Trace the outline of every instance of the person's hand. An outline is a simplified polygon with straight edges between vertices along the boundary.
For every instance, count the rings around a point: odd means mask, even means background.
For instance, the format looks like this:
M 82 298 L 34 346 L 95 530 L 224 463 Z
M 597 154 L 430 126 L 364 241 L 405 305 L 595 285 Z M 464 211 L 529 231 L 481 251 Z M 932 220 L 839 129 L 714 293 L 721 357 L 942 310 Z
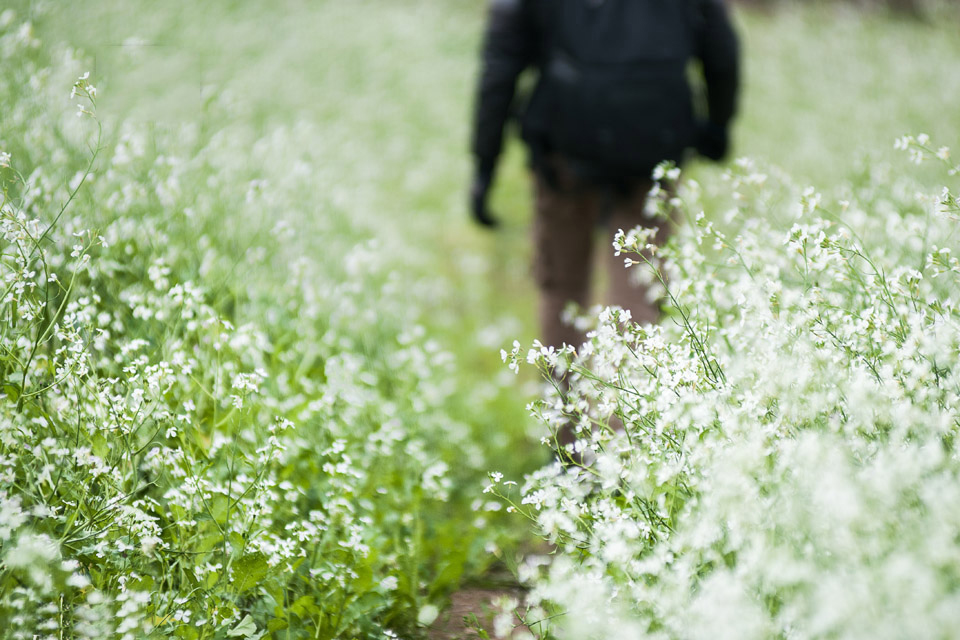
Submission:
M 470 211 L 473 218 L 479 225 L 489 228 L 495 228 L 499 224 L 496 218 L 494 218 L 488 208 L 488 198 L 492 183 L 492 171 L 482 169 L 478 169 L 475 174 L 471 187 L 470 194 Z
M 696 145 L 696 149 L 699 154 L 709 159 L 716 161 L 723 160 L 727 154 L 729 149 L 729 136 L 727 127 L 708 121 L 700 125 L 697 135 Z

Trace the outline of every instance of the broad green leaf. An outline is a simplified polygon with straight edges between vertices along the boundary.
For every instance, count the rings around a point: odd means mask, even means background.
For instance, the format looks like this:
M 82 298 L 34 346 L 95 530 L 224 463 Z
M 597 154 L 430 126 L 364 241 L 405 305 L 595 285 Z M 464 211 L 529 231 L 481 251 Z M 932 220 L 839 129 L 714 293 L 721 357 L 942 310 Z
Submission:
M 275 618 L 267 623 L 267 631 L 271 633 L 280 630 L 284 630 L 289 628 L 289 624 L 287 621 L 280 618 Z
M 233 570 L 233 579 L 232 584 L 238 593 L 242 593 L 257 585 L 268 574 L 269 568 L 265 554 L 259 552 L 251 554 L 245 555 L 234 563 Z
M 257 628 L 251 616 L 248 613 L 240 622 L 227 633 L 228 637 L 250 638 L 252 636 L 257 632 Z
M 316 609 L 316 607 L 313 596 L 306 595 L 297 599 L 289 608 L 290 612 L 300 618 L 308 618 Z

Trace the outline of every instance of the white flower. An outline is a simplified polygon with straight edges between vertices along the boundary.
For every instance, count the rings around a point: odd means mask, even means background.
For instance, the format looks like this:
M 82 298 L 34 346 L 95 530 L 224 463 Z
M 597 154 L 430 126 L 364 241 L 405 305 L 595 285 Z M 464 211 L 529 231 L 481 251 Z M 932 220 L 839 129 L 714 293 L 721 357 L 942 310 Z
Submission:
M 388 591 L 392 591 L 398 589 L 398 578 L 394 576 L 388 576 L 379 583 L 381 588 Z
M 71 573 L 66 580 L 66 585 L 79 589 L 83 589 L 91 584 L 89 579 L 84 575 L 80 573 Z
M 141 546 L 141 551 L 147 556 L 152 556 L 158 546 L 162 544 L 162 540 L 158 536 L 152 535 L 142 536 L 140 540 Z
M 425 627 L 430 626 L 436 620 L 439 615 L 440 611 L 436 605 L 428 603 L 419 608 L 417 619 L 419 624 Z

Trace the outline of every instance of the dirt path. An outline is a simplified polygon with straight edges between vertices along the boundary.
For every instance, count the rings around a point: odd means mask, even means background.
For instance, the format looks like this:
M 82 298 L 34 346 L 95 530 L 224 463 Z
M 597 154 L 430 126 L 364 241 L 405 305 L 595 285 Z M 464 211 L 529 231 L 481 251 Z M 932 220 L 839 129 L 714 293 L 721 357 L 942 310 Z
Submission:
M 500 610 L 498 603 L 504 599 L 509 598 L 519 602 L 523 597 L 523 591 L 519 588 L 498 588 L 494 589 L 466 588 L 452 594 L 450 607 L 443 612 L 427 631 L 427 640 L 476 640 L 482 638 L 476 630 L 476 623 L 485 631 L 490 639 L 508 639 L 514 636 L 513 631 L 527 630 L 515 617 L 512 625 L 513 629 L 505 635 L 495 635 L 494 620 Z

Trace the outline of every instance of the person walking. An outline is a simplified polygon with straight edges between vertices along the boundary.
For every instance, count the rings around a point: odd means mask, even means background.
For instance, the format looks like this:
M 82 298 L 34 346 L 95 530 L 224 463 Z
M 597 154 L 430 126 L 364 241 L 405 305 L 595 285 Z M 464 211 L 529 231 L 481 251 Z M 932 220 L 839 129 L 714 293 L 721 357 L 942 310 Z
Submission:
M 517 117 L 529 154 L 534 184 L 534 275 L 539 292 L 539 312 L 543 344 L 580 346 L 583 336 L 560 316 L 570 301 L 584 308 L 589 302 L 595 226 L 607 222 L 607 265 L 610 303 L 628 309 L 636 322 L 657 322 L 660 308 L 644 287 L 634 286 L 622 258 L 616 258 L 610 244 L 617 230 L 660 225 L 653 241 L 663 243 L 670 226 L 651 219 L 644 212 L 653 169 L 663 160 L 681 164 L 692 148 L 709 159 L 720 160 L 727 154 L 730 123 L 736 110 L 739 81 L 739 43 L 724 0 L 490 0 L 476 100 L 472 145 L 475 167 L 469 204 L 475 222 L 490 228 L 498 224 L 487 206 L 507 123 Z M 698 115 L 688 78 L 689 62 L 699 61 L 705 89 L 705 108 Z M 529 95 L 517 96 L 518 78 L 528 68 L 539 74 Z

